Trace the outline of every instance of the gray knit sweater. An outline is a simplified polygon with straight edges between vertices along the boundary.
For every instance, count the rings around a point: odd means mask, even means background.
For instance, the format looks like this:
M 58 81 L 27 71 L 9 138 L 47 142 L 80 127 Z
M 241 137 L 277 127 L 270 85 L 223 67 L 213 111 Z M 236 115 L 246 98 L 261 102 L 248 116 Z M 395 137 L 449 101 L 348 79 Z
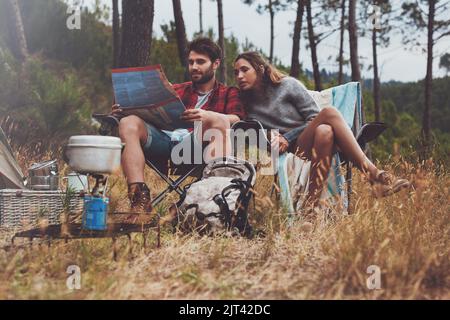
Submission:
M 270 129 L 279 129 L 280 133 L 292 144 L 307 126 L 307 121 L 316 116 L 320 111 L 318 106 L 302 83 L 296 79 L 291 77 L 287 77 L 282 79 L 281 83 L 276 86 L 268 86 L 265 92 L 260 96 L 254 96 L 246 102 L 246 107 L 248 118 L 260 121 L 265 128 Z

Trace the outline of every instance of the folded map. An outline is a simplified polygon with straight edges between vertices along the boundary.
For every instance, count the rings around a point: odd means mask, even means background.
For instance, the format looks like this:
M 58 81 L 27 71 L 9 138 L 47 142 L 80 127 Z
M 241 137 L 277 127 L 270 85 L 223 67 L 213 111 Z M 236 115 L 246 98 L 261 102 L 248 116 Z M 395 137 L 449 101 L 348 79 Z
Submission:
M 115 69 L 112 70 L 112 79 L 115 99 L 115 103 L 121 106 L 123 116 L 136 115 L 148 123 L 153 125 L 162 130 L 168 130 L 172 131 L 179 128 L 188 128 L 192 127 L 192 123 L 186 122 L 180 119 L 181 114 L 187 109 L 167 79 L 160 65 L 143 67 Z

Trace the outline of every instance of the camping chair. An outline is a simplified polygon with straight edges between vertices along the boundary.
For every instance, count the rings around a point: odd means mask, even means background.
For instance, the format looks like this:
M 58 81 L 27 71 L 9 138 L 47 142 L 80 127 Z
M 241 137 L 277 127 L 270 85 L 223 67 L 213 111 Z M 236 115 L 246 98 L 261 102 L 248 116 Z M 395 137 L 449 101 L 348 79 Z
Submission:
M 328 89 L 320 92 L 314 91 L 308 91 L 321 108 L 328 106 L 333 106 L 338 109 L 351 129 L 361 148 L 365 150 L 367 143 L 377 138 L 387 127 L 384 123 L 378 122 L 374 122 L 363 124 L 362 113 L 362 104 L 361 91 L 359 82 L 351 82 L 346 84 Z M 330 198 L 338 195 L 343 201 L 344 208 L 348 211 L 350 204 L 352 189 L 352 163 L 336 152 L 332 161 L 332 166 L 322 198 Z M 276 196 L 281 199 L 289 214 L 294 214 L 295 212 L 293 196 L 289 180 L 292 178 L 288 171 L 288 162 L 295 158 L 300 159 L 289 153 L 284 153 L 279 156 L 276 173 L 274 176 L 275 185 L 279 185 L 280 191 Z M 264 130 L 262 124 L 255 120 L 249 121 L 241 121 L 233 125 L 235 134 L 234 139 L 238 138 L 236 134 L 237 129 L 241 129 L 245 134 L 245 131 L 251 129 Z M 301 172 L 297 173 L 299 178 L 303 180 L 303 186 L 305 189 L 309 175 L 309 161 L 305 161 L 301 164 L 303 167 Z M 267 137 L 262 141 L 258 141 L 258 149 L 266 150 L 270 147 L 270 143 Z M 346 167 L 346 177 L 344 178 L 340 169 L 341 165 Z M 275 187 L 273 187 L 271 195 L 276 191 Z M 347 189 L 343 188 L 347 182 Z
M 181 196 L 184 191 L 181 186 L 188 178 L 200 179 L 203 170 L 206 164 L 187 164 L 175 165 L 170 159 L 153 156 L 151 158 L 146 155 L 145 159 L 146 165 L 152 169 L 167 185 L 165 189 L 159 193 L 156 197 L 152 198 L 152 206 L 155 207 L 165 199 L 168 195 L 174 191 L 180 196 Z M 99 131 L 100 135 L 113 135 L 118 136 L 118 131 L 119 119 L 111 115 L 98 114 L 94 114 L 93 118 L 101 124 Z M 172 176 L 178 176 L 178 179 L 173 179 Z

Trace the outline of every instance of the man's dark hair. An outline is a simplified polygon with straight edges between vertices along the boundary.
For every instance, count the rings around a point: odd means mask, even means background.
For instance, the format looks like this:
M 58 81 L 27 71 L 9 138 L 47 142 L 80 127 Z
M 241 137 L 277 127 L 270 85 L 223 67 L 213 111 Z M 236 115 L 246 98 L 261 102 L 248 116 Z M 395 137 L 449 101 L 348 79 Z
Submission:
M 208 38 L 202 37 L 194 39 L 191 43 L 190 43 L 188 48 L 188 52 L 194 51 L 200 54 L 203 54 L 208 56 L 212 62 L 213 62 L 218 59 L 222 59 L 222 51 L 221 49 L 215 42 Z

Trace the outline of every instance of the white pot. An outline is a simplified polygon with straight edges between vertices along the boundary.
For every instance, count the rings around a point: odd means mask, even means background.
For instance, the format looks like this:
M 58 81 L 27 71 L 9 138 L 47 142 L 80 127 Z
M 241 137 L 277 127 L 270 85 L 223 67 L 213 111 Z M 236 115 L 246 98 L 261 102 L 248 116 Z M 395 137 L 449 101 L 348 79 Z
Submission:
M 122 144 L 120 138 L 107 136 L 74 136 L 69 138 L 69 141 L 65 149 L 65 153 L 66 161 L 73 171 L 84 174 L 110 174 L 120 169 Z

